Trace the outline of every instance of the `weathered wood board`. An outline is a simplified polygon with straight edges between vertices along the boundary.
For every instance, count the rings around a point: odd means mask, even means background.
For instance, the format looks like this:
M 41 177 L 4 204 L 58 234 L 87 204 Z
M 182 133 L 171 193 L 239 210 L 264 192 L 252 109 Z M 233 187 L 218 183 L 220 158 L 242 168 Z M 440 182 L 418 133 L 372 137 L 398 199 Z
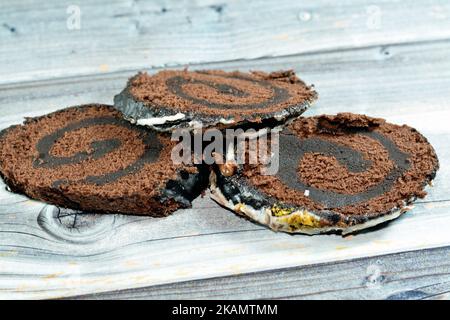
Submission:
M 306 266 L 240 275 L 177 283 L 135 289 L 131 289 L 74 297 L 78 299 L 203 299 L 207 298 L 220 299 L 395 299 L 428 299 L 433 300 L 450 298 L 450 266 L 449 251 L 447 247 L 366 258 L 349 261 Z
M 231 1 L 213 0 L 182 1 L 172 0 L 147 1 L 133 0 L 94 0 L 64 1 L 2 0 L 0 4 L 0 83 L 6 83 L 129 70 L 150 67 L 204 63 L 289 55 L 322 51 L 330 51 L 384 45 L 448 39 L 450 35 L 450 3 L 445 0 L 426 1 L 422 0 L 397 1 L 375 0 L 348 0 L 336 2 L 325 0 L 304 1 L 276 0 Z M 79 12 L 79 20 L 75 15 Z
M 320 101 L 306 114 L 335 113 L 340 111 L 361 112 L 384 117 L 391 121 L 413 125 L 425 135 L 435 147 L 441 162 L 441 168 L 428 197 L 418 202 L 414 210 L 384 227 L 343 238 L 337 235 L 307 236 L 276 233 L 242 219 L 219 207 L 206 196 L 195 201 L 193 209 L 179 211 L 167 218 L 159 219 L 118 215 L 77 214 L 42 204 L 8 192 L 0 184 L 0 298 L 54 298 L 141 287 L 191 280 L 242 275 L 247 273 L 292 268 L 407 251 L 450 246 L 450 238 L 449 155 L 450 127 L 445 124 L 450 115 L 450 62 L 448 58 L 450 42 L 440 41 L 431 43 L 400 45 L 246 61 L 209 64 L 210 68 L 271 70 L 290 67 L 296 69 L 307 82 L 314 83 L 321 94 Z M 0 86 L 0 128 L 20 122 L 22 117 L 42 114 L 72 104 L 95 102 L 111 103 L 112 97 L 134 71 L 127 71 L 94 76 L 74 77 L 21 84 L 9 84 Z M 448 272 L 449 251 L 444 251 L 437 259 Z M 285 288 L 281 297 L 301 297 L 299 290 Z M 367 273 L 354 276 L 352 281 L 365 280 Z M 335 268 L 333 272 L 337 276 L 345 271 Z M 373 263 L 355 270 L 368 270 Z M 316 298 L 312 290 L 304 294 Z M 449 281 L 443 271 L 442 282 Z M 215 297 L 212 293 L 200 297 Z M 162 294 L 152 298 L 171 296 Z

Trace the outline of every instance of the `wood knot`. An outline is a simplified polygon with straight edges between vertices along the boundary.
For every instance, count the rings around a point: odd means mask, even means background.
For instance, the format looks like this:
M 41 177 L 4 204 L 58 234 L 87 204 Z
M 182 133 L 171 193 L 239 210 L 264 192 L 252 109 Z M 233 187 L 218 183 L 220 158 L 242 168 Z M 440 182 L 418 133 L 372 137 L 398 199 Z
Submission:
M 57 239 L 73 243 L 91 243 L 100 239 L 107 233 L 113 229 L 115 219 L 115 215 L 111 214 L 96 214 L 86 213 L 74 210 L 62 208 L 50 205 L 46 205 L 41 211 L 37 219 L 39 226 L 48 233 Z

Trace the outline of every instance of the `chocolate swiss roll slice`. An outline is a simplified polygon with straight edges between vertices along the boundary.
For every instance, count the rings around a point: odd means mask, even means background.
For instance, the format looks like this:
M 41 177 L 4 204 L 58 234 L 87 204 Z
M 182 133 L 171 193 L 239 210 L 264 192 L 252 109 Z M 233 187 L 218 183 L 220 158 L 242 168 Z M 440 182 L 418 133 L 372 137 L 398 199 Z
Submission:
M 130 79 L 125 89 L 114 98 L 114 106 L 124 114 L 126 119 L 139 125 L 147 126 L 159 131 L 171 131 L 177 128 L 191 129 L 201 124 L 204 127 L 216 127 L 220 128 L 256 124 L 272 126 L 283 123 L 302 114 L 317 97 L 316 92 L 297 77 L 293 71 L 283 71 L 270 73 L 256 72 L 249 73 L 216 71 L 161 71 L 154 75 L 140 73 Z
M 171 160 L 171 152 L 175 143 L 166 136 L 129 124 L 117 110 L 105 105 L 85 105 L 66 109 L 43 116 L 26 120 L 24 124 L 11 127 L 1 132 L 0 140 L 0 174 L 12 191 L 22 193 L 34 199 L 44 201 L 58 206 L 87 211 L 165 216 L 179 208 L 189 207 L 192 201 L 207 186 L 208 174 L 201 168 L 191 165 L 176 165 Z
M 216 167 L 211 176 L 211 187 L 212 197 L 219 203 L 244 216 L 278 231 L 312 234 L 335 231 L 345 234 L 373 226 L 398 217 L 411 208 L 410 204 L 417 198 L 426 196 L 425 186 L 431 183 L 439 166 L 438 159 L 434 150 L 425 137 L 409 126 L 391 124 L 379 119 L 355 114 L 343 113 L 335 116 L 324 115 L 315 117 L 297 119 L 285 128 L 271 148 L 271 162 L 275 161 L 274 154 L 278 156 L 278 169 L 271 175 L 265 175 L 263 170 L 268 165 L 247 163 L 236 167 L 235 173 L 225 165 Z

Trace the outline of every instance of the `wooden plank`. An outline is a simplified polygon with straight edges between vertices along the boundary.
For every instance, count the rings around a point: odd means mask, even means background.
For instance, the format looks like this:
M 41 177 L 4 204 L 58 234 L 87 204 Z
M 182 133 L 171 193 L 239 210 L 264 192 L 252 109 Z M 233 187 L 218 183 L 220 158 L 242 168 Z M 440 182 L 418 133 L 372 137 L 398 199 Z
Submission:
M 117 226 L 112 216 L 100 217 L 92 222 L 69 228 L 66 221 L 61 227 L 56 220 L 48 222 L 44 229 L 39 229 L 31 212 L 24 213 L 2 226 L 1 243 L 0 298 L 51 298 L 198 279 L 234 275 L 238 274 L 344 260 L 349 258 L 428 247 L 431 241 L 441 240 L 436 245 L 448 245 L 449 205 L 448 201 L 445 207 L 431 211 L 420 205 L 412 212 L 385 228 L 347 238 L 332 235 L 312 237 L 277 234 L 265 229 L 261 229 L 225 211 L 213 210 L 192 210 L 181 212 L 163 221 L 131 217 L 116 216 Z M 420 264 L 409 266 L 434 281 L 443 279 L 432 277 L 440 271 L 441 277 L 448 276 L 448 250 L 432 269 L 428 269 L 430 261 L 419 269 Z M 354 280 L 363 280 L 370 264 L 363 267 L 364 272 L 355 274 L 353 268 L 343 268 L 329 274 L 336 279 L 333 283 L 324 284 L 345 290 L 346 286 L 340 281 L 335 281 L 343 274 L 353 274 Z M 273 271 L 279 276 L 281 290 L 289 280 L 282 272 Z M 238 225 L 233 229 L 224 230 L 224 225 Z M 383 271 L 389 274 L 392 269 L 389 265 Z M 174 230 L 166 235 L 163 229 Z M 364 292 L 364 285 L 359 285 L 360 292 Z M 297 295 L 299 288 L 290 294 Z
M 308 115 L 343 111 L 367 113 L 374 116 L 386 117 L 393 122 L 398 116 L 407 117 L 418 112 L 430 115 L 422 121 L 429 125 L 429 118 L 442 119 L 436 115 L 449 109 L 448 89 L 450 82 L 450 63 L 448 56 L 450 49 L 449 40 L 425 44 L 383 46 L 354 50 L 301 55 L 289 57 L 218 63 L 196 66 L 191 69 L 219 68 L 227 70 L 264 70 L 268 71 L 293 68 L 306 82 L 314 84 L 319 92 L 319 101 L 308 111 Z M 16 121 L 21 117 L 17 110 L 27 116 L 37 115 L 66 106 L 84 103 L 95 102 L 112 104 L 113 97 L 124 87 L 127 79 L 140 69 L 135 70 L 82 77 L 71 77 L 54 80 L 15 84 L 0 84 L 0 101 L 2 115 L 0 126 Z M 437 126 L 445 130 L 445 122 L 437 121 Z M 143 69 L 153 72 L 159 69 Z
M 387 227 L 344 238 L 336 235 L 310 236 L 292 236 L 273 232 L 244 220 L 219 207 L 206 197 L 195 201 L 193 209 L 180 211 L 167 218 L 159 219 L 114 215 L 99 215 L 79 214 L 63 211 L 59 214 L 56 209 L 4 191 L 4 186 L 0 186 L 0 298 L 40 298 L 59 297 L 150 286 L 183 281 L 219 277 L 353 259 L 450 245 L 447 231 L 450 227 L 449 202 L 449 149 L 450 130 L 443 122 L 449 115 L 447 87 L 450 83 L 449 62 L 445 54 L 450 47 L 449 41 L 429 44 L 395 46 L 390 48 L 393 58 L 380 59 L 380 48 L 373 48 L 344 52 L 331 52 L 322 54 L 207 65 L 228 69 L 275 69 L 293 67 L 308 81 L 315 83 L 322 94 L 320 102 L 308 114 L 343 111 L 364 112 L 403 122 L 405 117 L 428 137 L 435 146 L 440 157 L 442 166 L 430 195 L 413 210 Z M 113 94 L 121 88 L 130 72 L 91 77 L 71 78 L 20 85 L 5 85 L 0 87 L 0 105 L 9 107 L 1 109 L 0 128 L 18 122 L 21 117 L 41 114 L 65 105 L 92 101 L 110 102 Z M 426 92 L 425 96 L 417 94 L 418 88 Z
M 275 233 L 252 224 L 224 210 L 214 207 L 210 201 L 197 202 L 193 210 L 181 211 L 166 219 L 157 219 L 120 216 L 103 216 L 97 217 L 79 215 L 74 223 L 74 215 L 57 219 L 49 207 L 38 215 L 33 207 L 42 205 L 27 203 L 28 211 L 19 214 L 3 213 L 0 237 L 0 298 L 52 298 L 132 288 L 198 279 L 235 275 L 252 272 L 317 264 L 424 248 L 449 245 L 447 230 L 450 226 L 449 210 L 450 202 L 440 203 L 438 208 L 425 204 L 417 205 L 413 211 L 386 227 L 345 238 L 336 235 L 310 236 L 293 236 Z M 439 264 L 434 267 L 442 272 L 448 265 Z M 448 257 L 441 256 L 441 262 L 449 261 Z M 339 286 L 337 281 L 326 285 Z M 23 205 L 18 208 L 23 211 Z
M 56 1 L 47 2 L 3 0 L 0 5 L 0 83 L 6 83 L 80 75 L 87 75 L 159 66 L 181 65 L 287 55 L 312 52 L 444 39 L 450 38 L 450 3 L 445 0 L 412 0 L 408 2 L 377 0 L 348 0 L 335 3 L 325 0 L 294 2 L 289 0 L 247 1 L 200 0 L 191 2 L 171 0 L 146 2 L 135 0 Z M 73 15 L 78 8 L 80 12 L 79 29 Z
M 257 273 L 193 281 L 90 295 L 73 297 L 77 299 L 215 299 L 221 300 L 226 299 L 397 299 L 401 300 L 416 299 L 447 299 L 450 291 L 450 247 L 440 248 L 360 259 L 349 261 L 312 266 L 275 270 Z

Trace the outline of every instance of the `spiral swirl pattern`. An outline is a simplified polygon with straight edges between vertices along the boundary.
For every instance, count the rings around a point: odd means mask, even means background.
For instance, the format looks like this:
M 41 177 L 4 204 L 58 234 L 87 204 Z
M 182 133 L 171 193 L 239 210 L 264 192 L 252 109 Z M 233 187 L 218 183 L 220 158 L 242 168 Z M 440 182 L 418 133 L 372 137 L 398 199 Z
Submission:
M 287 101 L 290 97 L 288 90 L 267 81 L 251 78 L 236 74 L 226 75 L 217 75 L 211 76 L 199 73 L 204 76 L 201 79 L 178 76 L 171 77 L 166 80 L 167 87 L 171 93 L 182 99 L 192 103 L 215 109 L 234 109 L 238 110 L 245 109 L 263 109 L 277 105 Z M 190 91 L 186 90 L 186 86 L 200 86 L 212 88 L 212 93 L 208 98 L 202 97 L 201 92 Z M 241 103 L 238 101 L 244 98 L 249 100 L 262 98 L 257 95 L 257 89 L 261 90 L 265 93 L 267 92 L 266 96 L 263 101 L 252 103 Z M 224 97 L 234 102 L 233 103 L 213 102 L 217 97 L 224 99 Z M 238 84 L 231 84 L 228 80 L 233 80 L 238 82 Z M 242 90 L 243 87 L 250 88 L 254 90 Z M 239 82 L 242 85 L 238 86 Z
M 277 177 L 290 188 L 303 192 L 308 189 L 310 199 L 326 207 L 339 208 L 367 201 L 383 194 L 391 189 L 397 179 L 403 175 L 410 167 L 408 160 L 410 156 L 403 152 L 387 137 L 376 132 L 369 131 L 360 133 L 365 136 L 380 143 L 388 152 L 390 160 L 394 161 L 394 166 L 380 183 L 356 194 L 344 194 L 329 190 L 320 189 L 304 182 L 297 172 L 297 166 L 293 165 L 300 163 L 306 153 L 318 153 L 334 158 L 350 172 L 363 172 L 373 165 L 371 161 L 364 158 L 364 155 L 360 152 L 342 144 L 316 137 L 301 139 L 294 135 L 281 135 L 280 140 L 280 165 Z
M 139 156 L 137 160 L 120 170 L 101 175 L 89 176 L 79 182 L 90 184 L 102 185 L 113 182 L 127 175 L 138 171 L 147 163 L 152 163 L 156 161 L 162 148 L 155 133 L 151 132 L 145 132 L 141 129 L 133 126 L 124 121 L 120 121 L 115 117 L 109 117 L 105 116 L 85 119 L 75 123 L 70 124 L 63 128 L 55 130 L 54 132 L 41 138 L 36 145 L 39 156 L 33 163 L 35 168 L 50 168 L 56 170 L 62 166 L 79 163 L 86 160 L 108 159 L 107 155 L 123 146 L 123 141 L 117 138 L 113 138 L 105 140 L 96 140 L 91 142 L 91 146 L 85 146 L 93 150 L 90 152 L 82 151 L 68 157 L 63 157 L 52 155 L 51 152 L 53 145 L 68 133 L 75 131 L 81 128 L 86 128 L 94 126 L 109 125 L 119 126 L 134 131 L 139 131 L 142 137 L 142 142 L 145 146 L 145 152 Z M 54 182 L 52 186 L 57 187 L 61 184 L 71 182 L 66 179 L 62 179 Z

